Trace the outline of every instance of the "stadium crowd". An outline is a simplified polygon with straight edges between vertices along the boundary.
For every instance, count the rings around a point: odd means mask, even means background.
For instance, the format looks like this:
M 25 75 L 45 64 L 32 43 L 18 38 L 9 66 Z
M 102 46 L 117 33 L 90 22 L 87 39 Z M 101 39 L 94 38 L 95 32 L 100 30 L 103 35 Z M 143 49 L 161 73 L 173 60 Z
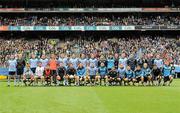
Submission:
M 56 81 L 64 80 L 63 84 L 68 86 L 71 82 L 72 78 L 76 85 L 80 85 L 79 81 L 85 80 L 86 81 L 81 83 L 85 84 L 89 79 L 92 84 L 94 79 L 97 83 L 102 79 L 99 78 L 104 77 L 104 82 L 110 85 L 114 85 L 119 80 L 118 84 L 122 84 L 122 81 L 124 81 L 124 85 L 128 85 L 125 83 L 133 82 L 133 86 L 136 81 L 143 83 L 148 80 L 150 85 L 152 78 L 151 73 L 150 73 L 154 66 L 161 70 L 162 74 L 154 75 L 158 77 L 158 81 L 161 75 L 165 76 L 164 82 L 170 80 L 170 84 L 172 81 L 172 76 L 174 68 L 173 65 L 176 64 L 180 64 L 180 51 L 177 45 L 177 39 L 160 36 L 153 37 L 149 35 L 142 35 L 135 38 L 135 36 L 117 37 L 109 37 L 99 38 L 91 37 L 85 38 L 76 36 L 76 38 L 53 39 L 45 38 L 34 39 L 28 40 L 24 38 L 16 39 L 0 39 L 0 59 L 1 65 L 5 65 L 9 67 L 10 75 L 17 75 L 17 79 L 15 79 L 17 83 L 22 79 L 25 83 L 30 80 L 30 84 L 35 80 L 37 84 L 39 79 L 44 83 L 43 81 L 51 81 L 54 85 L 60 84 Z M 127 70 L 132 70 L 133 74 L 128 76 L 120 71 L 115 71 L 120 68 Z M 107 71 L 105 75 L 101 76 L 100 67 L 106 67 Z M 136 74 L 136 70 L 142 70 L 142 72 L 147 74 Z M 89 78 L 85 76 L 85 72 L 87 72 L 86 74 L 90 74 Z M 148 72 L 143 71 L 144 68 L 148 68 Z M 28 69 L 27 73 L 23 69 Z M 51 75 L 50 79 L 47 75 Z M 48 70 L 44 72 L 45 69 L 50 69 Z M 20 77 L 22 74 L 24 78 Z M 32 78 L 31 75 L 35 75 Z M 115 79 L 117 81 L 114 83 Z
M 12 54 L 16 54 L 20 53 L 24 54 L 27 59 L 29 58 L 31 53 L 32 53 L 36 54 L 39 58 L 42 54 L 51 55 L 49 54 L 54 53 L 58 55 L 59 53 L 74 54 L 72 53 L 78 54 L 83 53 L 87 55 L 87 58 L 90 53 L 98 54 L 96 55 L 99 56 L 102 54 L 107 57 L 109 53 L 113 53 L 111 54 L 126 52 L 127 56 L 129 56 L 132 54 L 136 56 L 137 58 L 142 57 L 149 58 L 147 57 L 153 58 L 156 53 L 161 54 L 163 58 L 167 58 L 169 57 L 171 62 L 173 62 L 176 64 L 180 64 L 179 59 L 180 52 L 178 47 L 177 42 L 178 39 L 170 38 L 163 36 L 158 36 L 154 37 L 149 35 L 145 36 L 141 35 L 143 36 L 136 36 L 138 37 L 131 36 L 127 37 L 129 36 L 109 37 L 99 38 L 97 39 L 96 37 L 82 38 L 81 36 L 77 36 L 77 38 L 73 39 L 65 40 L 57 39 L 53 40 L 48 38 L 49 37 L 45 38 L 42 37 L 38 39 L 27 39 L 22 37 L 17 39 L 7 39 L 1 38 L 0 41 L 0 55 L 1 67 L 10 56 Z M 177 38 L 179 38 L 178 35 Z
M 14 26 L 61 26 L 65 25 L 69 26 L 80 25 L 84 26 L 85 25 L 93 26 L 98 25 L 180 25 L 180 19 L 179 15 L 172 15 L 174 16 L 168 15 L 128 15 L 122 16 L 124 15 L 119 16 L 118 14 L 114 15 L 102 15 L 94 16 L 96 15 L 91 16 L 89 15 L 85 15 L 81 14 L 83 15 L 76 15 L 78 16 L 73 15 L 69 15 L 51 16 L 50 17 L 46 16 L 35 16 L 37 15 L 31 16 L 20 17 L 16 16 L 7 17 L 1 16 L 0 19 L 0 26 L 9 26 L 7 25 Z

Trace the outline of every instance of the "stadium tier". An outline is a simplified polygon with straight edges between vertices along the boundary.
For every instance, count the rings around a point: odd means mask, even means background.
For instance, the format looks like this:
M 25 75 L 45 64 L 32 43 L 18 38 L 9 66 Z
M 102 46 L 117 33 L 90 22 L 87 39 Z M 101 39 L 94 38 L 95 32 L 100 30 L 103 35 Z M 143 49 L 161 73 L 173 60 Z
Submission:
M 89 13 L 75 14 L 67 13 L 69 14 L 61 13 L 52 13 L 54 14 L 48 13 L 44 14 L 44 13 L 31 14 L 13 13 L 7 14 L 2 13 L 0 16 L 0 30 L 3 31 L 35 31 L 47 31 L 45 30 L 52 31 L 88 31 L 105 30 L 109 31 L 122 30 L 180 30 L 180 20 L 179 13 L 175 12 L 177 13 L 159 13 L 161 14 L 153 13 L 140 13 L 142 14 L 136 13 L 99 13 L 95 14 Z
M 6 1 L 1 0 L 0 2 L 0 6 L 3 8 L 70 8 L 68 7 L 75 8 L 109 8 L 116 7 L 120 8 L 133 7 L 133 8 L 138 7 L 158 7 L 179 7 L 180 1 L 178 0 L 4 0 Z
M 180 18 L 179 13 L 167 14 L 155 14 L 151 13 L 145 14 L 135 14 L 120 13 L 116 14 L 46 14 L 32 15 L 34 14 L 24 15 L 20 14 L 19 17 L 18 17 L 17 13 L 16 16 L 13 16 L 14 14 L 8 16 L 6 13 L 4 16 L 0 16 L 0 26 L 139 26 L 137 25 L 144 26 L 179 26 L 180 24 Z

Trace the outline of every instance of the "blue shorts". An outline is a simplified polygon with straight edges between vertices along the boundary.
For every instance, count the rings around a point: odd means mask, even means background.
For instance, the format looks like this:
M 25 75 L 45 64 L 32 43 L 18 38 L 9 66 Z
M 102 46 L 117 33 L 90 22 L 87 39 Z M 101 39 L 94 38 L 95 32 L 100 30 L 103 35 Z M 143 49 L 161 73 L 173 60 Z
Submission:
M 16 72 L 14 71 L 9 71 L 9 76 L 12 76 L 16 74 Z

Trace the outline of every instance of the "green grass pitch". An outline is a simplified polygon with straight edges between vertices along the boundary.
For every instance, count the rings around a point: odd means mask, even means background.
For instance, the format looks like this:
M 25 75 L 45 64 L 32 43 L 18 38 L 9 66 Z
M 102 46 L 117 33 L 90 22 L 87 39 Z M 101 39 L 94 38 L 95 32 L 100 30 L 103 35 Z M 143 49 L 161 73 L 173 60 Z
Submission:
M 103 87 L 96 86 L 98 87 L 16 87 L 10 86 L 12 87 L 7 87 L 5 82 L 0 82 L 0 113 L 180 113 L 180 80 L 174 80 L 172 86 L 150 87 L 135 87 L 131 86 Z

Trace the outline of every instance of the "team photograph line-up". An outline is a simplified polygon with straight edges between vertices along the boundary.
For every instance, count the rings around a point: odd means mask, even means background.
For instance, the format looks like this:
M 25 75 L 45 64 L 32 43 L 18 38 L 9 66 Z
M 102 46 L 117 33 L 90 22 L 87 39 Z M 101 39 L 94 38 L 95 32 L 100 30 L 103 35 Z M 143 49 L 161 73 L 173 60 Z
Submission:
M 40 86 L 38 85 L 47 86 L 58 86 L 62 85 L 67 86 L 73 85 L 77 86 L 84 85 L 95 85 L 112 86 L 116 85 L 118 86 L 125 85 L 123 86 L 130 85 L 140 85 L 147 86 L 145 85 L 151 86 L 150 85 L 154 86 L 169 85 L 171 84 L 175 75 L 175 68 L 172 63 L 167 60 L 161 59 L 159 53 L 154 60 L 150 59 L 148 60 L 144 59 L 140 61 L 135 59 L 133 62 L 129 60 L 125 53 L 122 53 L 118 59 L 118 54 L 112 55 L 114 54 L 109 54 L 106 59 L 102 54 L 98 59 L 94 54 L 90 54 L 90 58 L 88 60 L 84 54 L 80 54 L 80 57 L 76 57 L 75 54 L 69 55 L 68 56 L 61 52 L 59 59 L 55 54 L 51 54 L 50 59 L 46 58 L 46 55 L 41 55 L 41 58 L 37 58 L 34 54 L 31 54 L 31 58 L 27 61 L 24 60 L 22 54 L 18 54 L 16 59 L 14 55 L 11 55 L 9 60 L 7 62 L 7 66 L 9 71 L 8 80 L 8 86 L 10 86 L 11 79 L 14 79 L 14 86 Z
M 180 17 L 180 0 L 0 0 L 0 113 L 180 113 Z

